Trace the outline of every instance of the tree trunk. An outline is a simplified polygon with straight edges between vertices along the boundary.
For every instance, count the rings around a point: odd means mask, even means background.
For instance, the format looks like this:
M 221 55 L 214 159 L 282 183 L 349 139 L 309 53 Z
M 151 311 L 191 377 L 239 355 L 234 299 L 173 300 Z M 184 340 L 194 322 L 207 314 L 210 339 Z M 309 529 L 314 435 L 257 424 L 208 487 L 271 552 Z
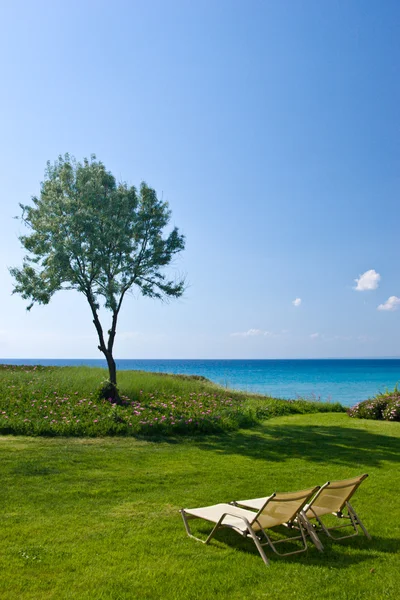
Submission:
M 118 313 L 122 301 L 123 295 L 122 293 L 118 308 L 113 313 L 112 327 L 109 332 L 109 339 L 106 347 L 102 327 L 98 317 L 96 305 L 90 289 L 88 289 L 86 295 L 93 314 L 93 320 L 99 339 L 99 344 L 98 348 L 106 357 L 109 373 L 109 383 L 103 387 L 102 394 L 104 398 L 109 399 L 118 404 L 122 404 L 118 391 L 117 385 L 116 366 L 112 353 L 115 336 Z
M 106 358 L 108 366 L 109 372 L 109 379 L 112 384 L 116 387 L 117 383 L 116 372 L 116 366 L 115 361 L 110 353 L 106 352 Z
M 110 384 L 107 390 L 107 398 L 111 398 L 115 403 L 120 404 L 121 400 L 118 393 L 117 384 L 116 364 L 111 352 L 102 350 L 106 358 L 109 372 L 109 380 Z

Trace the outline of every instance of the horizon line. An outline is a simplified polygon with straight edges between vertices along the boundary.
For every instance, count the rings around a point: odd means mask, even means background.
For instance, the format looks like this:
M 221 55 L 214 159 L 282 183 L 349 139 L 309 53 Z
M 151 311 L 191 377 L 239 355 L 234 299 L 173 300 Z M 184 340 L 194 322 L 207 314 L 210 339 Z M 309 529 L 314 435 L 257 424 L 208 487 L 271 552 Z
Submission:
M 114 358 L 115 361 L 131 360 L 132 361 L 214 361 L 218 360 L 225 361 L 250 361 L 301 360 L 400 360 L 400 355 L 398 356 L 377 356 L 355 357 L 339 357 L 335 356 L 329 357 L 297 357 L 275 358 L 192 358 Z M 70 357 L 57 358 L 45 357 L 25 357 L 21 358 L 13 357 L 9 358 L 1 357 L 0 362 L 4 360 L 8 361 L 17 360 L 19 361 L 24 360 L 34 361 L 32 360 L 51 360 L 64 361 L 71 360 L 75 361 L 79 360 L 102 361 L 106 362 L 106 359 L 102 357 L 98 358 L 80 357 L 76 358 Z

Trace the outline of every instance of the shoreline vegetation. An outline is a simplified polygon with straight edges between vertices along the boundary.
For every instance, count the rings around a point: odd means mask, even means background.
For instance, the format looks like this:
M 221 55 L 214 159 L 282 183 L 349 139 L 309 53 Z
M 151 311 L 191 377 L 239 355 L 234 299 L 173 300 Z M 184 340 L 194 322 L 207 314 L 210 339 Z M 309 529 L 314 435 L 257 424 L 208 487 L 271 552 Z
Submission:
M 103 369 L 90 367 L 51 367 L 2 364 L 0 368 L 0 434 L 26 435 L 96 437 L 122 435 L 182 435 L 222 433 L 256 425 L 269 418 L 283 415 L 325 412 L 346 412 L 341 404 L 299 399 L 286 400 L 231 390 L 219 386 L 201 376 L 176 375 L 138 371 L 119 371 L 119 389 L 122 402 L 119 406 L 110 398 L 102 398 L 107 371 Z

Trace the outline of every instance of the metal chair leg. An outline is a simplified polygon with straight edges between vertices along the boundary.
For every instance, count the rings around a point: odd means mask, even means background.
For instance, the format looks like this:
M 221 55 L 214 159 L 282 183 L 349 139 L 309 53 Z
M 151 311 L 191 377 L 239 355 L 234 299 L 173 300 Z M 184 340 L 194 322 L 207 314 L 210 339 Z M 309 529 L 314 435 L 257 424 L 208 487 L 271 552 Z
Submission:
M 256 535 L 250 526 L 247 527 L 249 533 L 253 540 L 262 559 L 266 566 L 269 566 L 269 562 L 260 542 Z
M 314 528 L 303 512 L 301 512 L 298 517 L 299 523 L 302 522 L 303 526 L 305 529 L 311 540 L 316 547 L 319 552 L 324 552 L 324 547 L 321 541 Z
M 222 522 L 226 514 L 222 515 L 218 522 L 217 522 L 208 536 L 205 541 L 193 535 L 191 531 L 190 527 L 188 523 L 187 516 L 184 509 L 180 510 L 184 524 L 188 536 L 204 544 L 208 544 L 219 528 L 223 526 Z M 245 522 L 248 533 L 252 539 L 255 544 L 258 551 L 265 565 L 269 567 L 269 562 L 260 542 L 255 533 L 246 519 L 242 518 L 243 521 Z
M 371 536 L 364 525 L 359 517 L 348 501 L 346 504 L 349 512 L 349 515 L 352 515 L 355 520 L 356 524 L 360 527 L 367 539 L 372 540 Z
M 205 544 L 209 544 L 210 541 L 215 534 L 220 525 L 221 522 L 223 518 L 222 516 L 218 523 L 214 526 L 211 532 L 206 539 L 207 540 L 201 540 L 203 539 L 197 537 L 192 534 L 190 527 L 188 523 L 186 514 L 183 508 L 182 510 L 181 508 L 180 512 L 182 516 L 185 528 L 188 535 L 190 537 Z

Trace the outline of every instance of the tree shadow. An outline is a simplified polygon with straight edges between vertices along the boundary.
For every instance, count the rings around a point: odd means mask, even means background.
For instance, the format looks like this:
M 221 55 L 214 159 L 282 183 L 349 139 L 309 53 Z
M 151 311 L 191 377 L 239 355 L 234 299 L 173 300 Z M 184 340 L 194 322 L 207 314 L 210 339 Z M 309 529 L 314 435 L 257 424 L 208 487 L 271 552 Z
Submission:
M 269 423 L 246 430 L 241 430 L 231 434 L 219 436 L 208 436 L 204 438 L 193 440 L 199 448 L 220 454 L 233 455 L 240 455 L 264 461 L 275 462 L 281 462 L 297 458 L 316 463 L 323 463 L 328 459 L 330 463 L 342 465 L 365 465 L 365 467 L 378 466 L 384 461 L 400 463 L 400 439 L 391 436 L 387 436 L 356 428 L 333 426 L 286 424 L 278 425 Z

